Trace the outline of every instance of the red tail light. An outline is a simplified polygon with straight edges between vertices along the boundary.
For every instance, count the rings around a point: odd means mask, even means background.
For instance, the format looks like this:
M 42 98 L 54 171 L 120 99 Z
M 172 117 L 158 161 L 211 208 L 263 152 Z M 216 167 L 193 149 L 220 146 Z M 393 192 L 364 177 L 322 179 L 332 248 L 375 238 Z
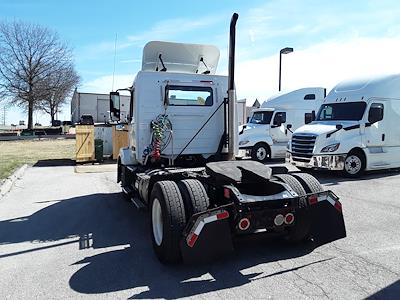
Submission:
M 293 223 L 295 218 L 294 219 L 294 215 L 291 213 L 289 213 L 285 215 L 285 221 L 284 219 L 285 224 L 288 224 L 289 225 Z
M 312 195 L 308 197 L 308 203 L 311 205 L 316 204 L 318 201 L 318 197 L 316 195 Z
M 224 188 L 224 197 L 228 199 L 230 198 L 230 190 L 228 188 Z
M 239 222 L 238 226 L 240 230 L 245 231 L 243 230 L 247 230 L 250 226 L 250 220 L 247 218 L 242 218 Z

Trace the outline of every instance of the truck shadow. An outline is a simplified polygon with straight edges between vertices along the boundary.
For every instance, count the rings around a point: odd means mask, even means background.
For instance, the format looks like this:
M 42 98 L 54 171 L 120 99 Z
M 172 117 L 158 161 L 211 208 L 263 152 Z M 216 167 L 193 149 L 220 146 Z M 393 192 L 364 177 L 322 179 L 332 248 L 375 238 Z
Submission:
M 366 298 L 366 300 L 381 299 L 398 299 L 398 298 L 400 294 L 400 280 L 398 280 L 388 286 L 380 290 L 374 294 Z
M 33 166 L 34 167 L 44 167 L 63 166 L 73 166 L 75 165 L 75 161 L 71 159 L 46 159 L 42 160 L 38 160 Z
M 82 267 L 72 275 L 69 281 L 70 288 L 80 293 L 90 294 L 114 292 L 130 289 L 136 289 L 131 297 L 139 299 L 188 297 L 197 294 L 245 285 L 255 280 L 297 270 L 312 264 L 320 263 L 324 261 L 316 261 L 291 269 L 280 270 L 269 273 L 246 273 L 245 269 L 262 264 L 303 256 L 313 251 L 312 245 L 308 244 L 289 246 L 283 242 L 267 240 L 259 236 L 236 243 L 236 251 L 218 261 L 200 265 L 178 265 L 170 266 L 162 265 L 153 254 L 150 237 L 150 227 L 146 212 L 139 212 L 129 203 L 125 201 L 120 193 L 89 195 L 57 201 L 44 201 L 37 205 L 50 204 L 31 215 L 0 221 L 0 245 L 27 242 L 35 243 L 37 247 L 29 250 L 10 253 L 1 253 L 0 259 L 74 243 L 88 256 L 72 264 Z M 102 249 L 103 253 L 92 255 L 92 249 Z

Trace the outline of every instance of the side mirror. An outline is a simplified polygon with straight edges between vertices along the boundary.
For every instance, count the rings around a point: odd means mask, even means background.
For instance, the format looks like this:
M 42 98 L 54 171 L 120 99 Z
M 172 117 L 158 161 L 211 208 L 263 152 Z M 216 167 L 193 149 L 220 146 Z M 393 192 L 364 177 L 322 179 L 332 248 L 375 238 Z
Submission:
M 246 119 L 246 123 L 248 123 L 250 119 L 250 117 L 247 117 Z
M 273 125 L 277 127 L 281 126 L 282 124 L 286 122 L 286 113 L 283 113 L 279 112 L 275 114 L 273 121 Z
M 287 129 L 291 129 L 292 128 L 292 124 L 287 124 Z
M 336 127 L 337 130 L 341 130 L 343 127 L 343 125 L 339 124 L 337 124 Z
M 373 103 L 370 108 L 368 116 L 368 122 L 371 124 L 375 123 L 383 119 L 383 104 Z
M 110 108 L 111 120 L 115 121 L 119 121 L 120 119 L 120 96 L 118 92 L 110 92 Z

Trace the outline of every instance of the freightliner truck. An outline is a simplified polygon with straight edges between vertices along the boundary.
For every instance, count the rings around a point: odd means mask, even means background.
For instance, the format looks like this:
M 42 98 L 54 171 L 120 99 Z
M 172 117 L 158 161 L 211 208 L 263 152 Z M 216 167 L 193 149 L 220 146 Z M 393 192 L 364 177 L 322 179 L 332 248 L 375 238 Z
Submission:
M 131 200 L 137 207 L 149 210 L 151 238 L 154 252 L 162 263 L 193 262 L 212 259 L 233 250 L 233 240 L 239 236 L 262 233 L 272 236 L 279 236 L 291 242 L 297 242 L 312 239 L 316 246 L 342 238 L 346 235 L 341 203 L 333 192 L 324 190 L 314 177 L 301 173 L 290 173 L 283 167 L 271 168 L 254 161 L 235 161 L 237 142 L 236 100 L 234 78 L 235 28 L 238 15 L 234 14 L 231 21 L 229 55 L 229 76 L 215 76 L 220 51 L 214 46 L 163 42 L 150 42 L 144 47 L 142 66 L 131 87 L 127 89 L 131 94 L 130 119 L 130 147 L 122 148 L 118 160 L 118 180 L 127 199 Z M 115 120 L 119 118 L 119 90 L 110 93 L 110 111 Z
M 315 121 L 299 128 L 295 131 L 289 144 L 286 158 L 288 162 L 300 168 L 309 168 L 324 169 L 343 172 L 347 177 L 359 177 L 364 171 L 394 168 L 400 168 L 400 128 L 398 124 L 400 117 L 400 74 L 373 76 L 343 81 L 333 88 L 324 100 L 320 108 Z
M 254 160 L 261 162 L 265 162 L 270 159 L 281 158 L 285 158 L 287 148 L 287 144 L 291 137 L 293 132 L 302 125 L 312 122 L 326 94 L 326 89 L 321 87 L 310 88 L 304 88 L 288 92 L 281 92 L 271 97 L 262 104 L 261 108 L 253 110 L 248 123 L 243 126 L 239 133 L 239 157 L 244 157 L 249 156 Z

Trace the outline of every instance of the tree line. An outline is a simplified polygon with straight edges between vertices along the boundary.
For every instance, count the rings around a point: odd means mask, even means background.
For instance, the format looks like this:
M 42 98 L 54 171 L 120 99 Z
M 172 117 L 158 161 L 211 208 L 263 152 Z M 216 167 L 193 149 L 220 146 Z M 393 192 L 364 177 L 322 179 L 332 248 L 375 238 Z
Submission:
M 28 113 L 28 129 L 33 128 L 33 112 L 39 110 L 49 114 L 53 122 L 62 105 L 68 100 L 74 89 L 81 81 L 75 69 L 72 51 L 60 38 L 56 32 L 45 27 L 39 25 L 17 21 L 0 23 L 0 101 L 7 101 L 11 104 L 19 106 Z

